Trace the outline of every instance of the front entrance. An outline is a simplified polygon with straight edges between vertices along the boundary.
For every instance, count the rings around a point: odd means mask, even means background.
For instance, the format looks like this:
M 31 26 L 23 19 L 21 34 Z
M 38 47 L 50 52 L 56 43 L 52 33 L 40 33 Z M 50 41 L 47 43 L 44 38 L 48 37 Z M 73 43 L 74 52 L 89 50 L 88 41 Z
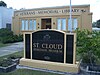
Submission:
M 41 25 L 42 23 L 41 28 L 44 29 L 51 29 L 51 18 L 47 18 L 45 19 L 41 19 Z

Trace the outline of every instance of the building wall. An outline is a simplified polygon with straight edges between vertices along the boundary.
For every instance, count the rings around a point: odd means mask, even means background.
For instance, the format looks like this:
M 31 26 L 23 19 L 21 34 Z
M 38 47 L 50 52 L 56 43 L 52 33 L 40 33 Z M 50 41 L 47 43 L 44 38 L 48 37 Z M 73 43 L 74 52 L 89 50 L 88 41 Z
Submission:
M 4 7 L 0 7 L 0 11 L 1 17 L 0 18 L 2 22 L 1 23 L 3 24 L 0 24 L 0 28 L 6 28 L 6 24 L 12 24 L 12 18 L 14 11 L 15 10 L 10 8 Z
M 0 30 L 2 27 L 2 12 L 0 12 Z M 2 11 L 1 7 L 0 10 L 1 11 Z
M 27 9 L 16 11 L 14 13 L 13 22 L 12 29 L 15 34 L 19 34 L 27 30 L 21 30 L 22 23 L 20 22 L 23 20 L 29 20 L 27 21 L 34 20 L 35 18 L 36 22 L 36 30 L 41 29 L 42 27 L 41 19 L 42 21 L 42 19 L 46 19 L 51 18 L 51 29 L 57 29 L 57 19 L 60 19 L 65 18 L 66 20 L 66 30 L 63 31 L 68 31 L 69 24 L 68 23 L 69 18 L 70 14 L 68 13 L 70 13 L 69 8 L 69 6 L 63 6 L 61 7 L 57 7 L 43 8 L 31 9 Z M 74 5 L 76 6 L 72 6 L 72 18 L 74 18 L 73 20 L 74 22 L 74 19 L 77 19 L 77 24 L 78 24 L 77 28 L 82 29 L 87 29 L 91 31 L 92 29 L 92 13 L 90 11 L 90 5 Z M 28 21 L 28 25 L 29 27 L 29 23 Z M 29 30 L 28 30 L 26 31 L 31 31 Z M 73 25 L 73 22 L 72 23 Z

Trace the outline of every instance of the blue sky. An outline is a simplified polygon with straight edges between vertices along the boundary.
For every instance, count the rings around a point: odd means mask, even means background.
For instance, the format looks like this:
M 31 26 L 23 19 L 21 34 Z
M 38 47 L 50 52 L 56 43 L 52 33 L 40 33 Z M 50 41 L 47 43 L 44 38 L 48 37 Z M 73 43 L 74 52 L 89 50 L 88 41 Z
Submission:
M 8 4 L 6 5 L 9 7 L 13 7 L 15 9 L 19 9 L 24 8 L 28 9 L 37 8 L 46 7 L 59 6 L 63 6 L 67 5 L 67 7 L 70 3 L 70 0 L 1 0 L 3 1 Z M 79 5 L 86 4 L 90 4 L 90 10 L 93 14 L 93 19 L 92 17 L 93 21 L 93 22 L 99 19 L 100 19 L 100 14 L 99 16 L 100 12 L 100 0 L 72 0 L 72 5 Z

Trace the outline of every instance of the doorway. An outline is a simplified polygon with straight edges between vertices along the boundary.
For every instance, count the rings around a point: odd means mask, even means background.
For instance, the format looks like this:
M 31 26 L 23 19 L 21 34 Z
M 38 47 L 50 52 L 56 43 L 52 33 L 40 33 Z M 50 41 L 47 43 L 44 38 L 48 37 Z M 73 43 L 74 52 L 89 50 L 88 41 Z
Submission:
M 51 29 L 51 18 L 47 18 L 45 19 L 41 19 L 41 25 L 42 23 L 41 28 L 44 29 Z

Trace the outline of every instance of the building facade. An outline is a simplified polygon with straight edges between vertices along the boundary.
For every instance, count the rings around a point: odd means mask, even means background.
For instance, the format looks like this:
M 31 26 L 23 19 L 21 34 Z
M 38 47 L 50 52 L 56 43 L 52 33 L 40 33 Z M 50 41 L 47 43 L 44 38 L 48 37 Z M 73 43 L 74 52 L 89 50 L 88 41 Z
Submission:
M 11 30 L 12 18 L 14 11 L 14 9 L 5 7 L 4 6 L 0 6 L 0 29 L 3 28 L 7 28 Z
M 11 8 L 7 8 L 7 4 L 5 2 L 1 1 L 0 2 L 0 29 L 3 28 L 9 28 L 7 29 L 11 30 L 12 18 L 14 11 L 15 10 Z
M 72 28 L 70 25 L 70 21 L 69 17 L 70 15 L 70 11 L 69 6 L 62 6 L 45 8 L 29 9 L 19 10 L 14 12 L 12 27 L 12 31 L 16 34 L 20 34 L 21 32 L 21 35 L 23 31 L 34 31 L 42 29 L 54 29 L 64 31 L 69 31 L 71 27 L 73 32 L 74 31 L 78 28 L 81 30 L 84 29 L 88 29 L 90 32 L 92 29 L 92 13 L 90 11 L 90 5 L 73 5 L 72 8 Z

